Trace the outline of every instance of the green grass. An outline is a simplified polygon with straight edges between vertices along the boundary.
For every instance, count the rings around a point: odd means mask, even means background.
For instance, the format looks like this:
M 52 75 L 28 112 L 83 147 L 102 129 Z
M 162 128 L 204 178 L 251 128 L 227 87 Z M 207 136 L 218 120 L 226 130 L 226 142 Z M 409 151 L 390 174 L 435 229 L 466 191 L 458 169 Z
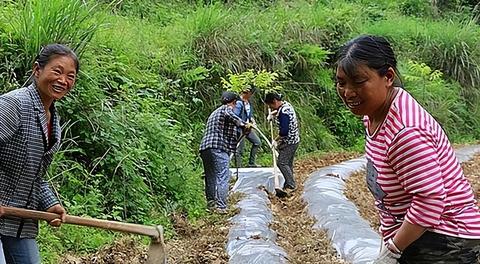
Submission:
M 42 258 L 42 263 L 59 263 L 61 256 L 68 252 L 76 252 L 91 253 L 96 251 L 100 248 L 115 241 L 115 239 L 119 236 L 111 232 L 92 228 L 74 226 L 65 224 L 58 228 L 52 228 L 43 222 L 40 227 L 40 232 L 38 237 L 38 241 Z
M 405 17 L 394 17 L 394 18 L 372 24 L 363 29 L 363 32 L 385 36 L 394 43 L 395 47 L 403 57 L 420 60 L 425 62 L 434 68 L 439 69 L 465 86 L 465 89 L 478 86 L 480 79 L 480 51 L 476 48 L 480 38 L 480 31 L 478 26 L 474 20 L 460 21 L 434 21 Z

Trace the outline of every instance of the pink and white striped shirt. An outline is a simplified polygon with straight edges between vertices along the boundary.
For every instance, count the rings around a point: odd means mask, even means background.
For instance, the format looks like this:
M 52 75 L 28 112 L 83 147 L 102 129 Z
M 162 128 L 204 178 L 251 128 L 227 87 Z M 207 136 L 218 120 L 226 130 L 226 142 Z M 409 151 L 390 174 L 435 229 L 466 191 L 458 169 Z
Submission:
M 480 239 L 480 212 L 477 206 L 471 186 L 465 177 L 453 150 L 445 133 L 436 120 L 405 90 L 398 88 L 398 92 L 383 123 L 372 136 L 368 132 L 369 122 L 368 117 L 363 118 L 367 131 L 366 139 L 367 173 L 367 183 L 370 190 L 375 195 L 375 204 L 379 210 L 381 226 L 380 230 L 385 240 L 395 235 L 403 220 L 426 228 L 430 231 L 451 236 L 476 239 Z

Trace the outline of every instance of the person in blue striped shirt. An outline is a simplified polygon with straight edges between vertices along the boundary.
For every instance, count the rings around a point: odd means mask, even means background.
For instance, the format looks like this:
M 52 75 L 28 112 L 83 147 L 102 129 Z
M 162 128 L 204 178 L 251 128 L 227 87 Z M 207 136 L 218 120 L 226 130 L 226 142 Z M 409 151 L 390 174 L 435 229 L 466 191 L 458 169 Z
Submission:
M 14 90 L 0 96 L 0 205 L 51 212 L 58 214 L 60 218 L 50 221 L 51 225 L 58 226 L 65 219 L 66 211 L 44 177 L 46 171 L 52 161 L 54 153 L 60 148 L 61 132 L 60 119 L 54 102 L 61 99 L 73 89 L 79 68 L 79 62 L 75 53 L 69 48 L 60 44 L 51 44 L 44 47 L 35 60 L 32 73 L 33 81 L 29 86 Z M 40 255 L 38 246 L 35 239 L 38 234 L 38 220 L 7 217 L 1 217 L 0 222 L 0 236 L 3 247 L 6 263 L 20 263 L 25 264 L 40 263 Z
M 243 122 L 255 124 L 255 120 L 253 116 L 254 111 L 253 106 L 250 101 L 255 92 L 255 88 L 249 86 L 242 91 L 240 98 L 242 100 L 237 100 L 236 105 L 234 109 L 234 113 L 241 118 Z M 256 163 L 256 155 L 261 145 L 260 139 L 253 129 L 252 131 L 245 136 L 245 138 L 241 139 L 239 147 L 236 153 L 236 167 L 242 167 L 242 157 L 245 146 L 245 139 L 246 138 L 252 145 L 249 157 L 248 163 L 248 167 L 260 167 Z M 240 138 L 242 131 L 240 128 L 238 131 L 238 138 Z

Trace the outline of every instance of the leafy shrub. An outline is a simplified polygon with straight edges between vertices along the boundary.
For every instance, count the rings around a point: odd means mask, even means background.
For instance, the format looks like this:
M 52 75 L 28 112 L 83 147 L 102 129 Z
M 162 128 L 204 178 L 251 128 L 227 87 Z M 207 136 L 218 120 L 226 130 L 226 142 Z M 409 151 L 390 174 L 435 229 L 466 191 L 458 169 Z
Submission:
M 399 2 L 399 7 L 402 13 L 408 16 L 414 16 L 419 17 L 428 16 L 432 16 L 433 14 L 432 4 L 428 1 L 420 0 L 404 0 Z
M 42 262 L 49 264 L 60 263 L 60 256 L 64 255 L 67 252 L 74 252 L 74 251 L 87 253 L 91 253 L 96 251 L 103 246 L 113 242 L 118 235 L 114 234 L 111 232 L 99 229 L 69 225 L 65 224 L 56 229 L 49 226 L 43 222 L 40 225 L 39 235 L 37 239 L 39 245 Z
M 480 120 L 479 116 L 472 115 L 468 107 L 468 103 L 466 99 L 461 96 L 461 88 L 458 83 L 445 81 L 442 77 L 442 72 L 438 70 L 434 70 L 424 63 L 409 61 L 403 68 L 405 82 L 405 86 L 412 94 L 434 117 L 442 126 L 449 136 L 455 139 L 459 139 L 463 137 L 467 137 L 475 131 L 477 135 L 479 130 L 477 125 Z

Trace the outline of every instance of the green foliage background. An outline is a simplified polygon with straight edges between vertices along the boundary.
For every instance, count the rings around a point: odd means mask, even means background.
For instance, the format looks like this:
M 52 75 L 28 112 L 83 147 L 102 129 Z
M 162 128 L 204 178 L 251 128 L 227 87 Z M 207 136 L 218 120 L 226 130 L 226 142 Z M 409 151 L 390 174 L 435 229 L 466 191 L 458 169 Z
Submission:
M 231 74 L 267 71 L 276 74 L 275 86 L 279 86 L 299 114 L 302 142 L 299 153 L 346 149 L 363 150 L 363 132 L 361 122 L 342 105 L 334 89 L 333 55 L 338 47 L 350 38 L 364 33 L 383 35 L 391 41 L 398 55 L 404 86 L 441 122 L 451 139 L 457 142 L 473 141 L 480 139 L 480 65 L 478 5 L 475 1 L 436 1 L 437 5 L 421 0 L 329 0 L 307 1 L 241 0 L 237 1 L 151 0 L 98 1 L 62 0 L 0 0 L 0 93 L 20 87 L 26 82 L 31 72 L 31 63 L 43 44 L 57 42 L 67 43 L 81 55 L 81 70 L 76 87 L 68 97 L 58 103 L 64 126 L 64 143 L 48 173 L 48 177 L 70 213 L 108 219 L 169 226 L 169 215 L 174 212 L 186 214 L 191 220 L 203 216 L 204 208 L 202 170 L 197 152 L 208 114 L 219 105 L 222 83 Z M 56 232 L 42 226 L 40 241 L 45 263 L 54 263 L 66 252 L 91 252 L 116 238 L 111 233 L 64 226 Z M 258 93 L 253 102 L 260 128 L 266 131 L 266 110 Z M 269 165 L 268 150 L 260 152 L 260 162 Z

